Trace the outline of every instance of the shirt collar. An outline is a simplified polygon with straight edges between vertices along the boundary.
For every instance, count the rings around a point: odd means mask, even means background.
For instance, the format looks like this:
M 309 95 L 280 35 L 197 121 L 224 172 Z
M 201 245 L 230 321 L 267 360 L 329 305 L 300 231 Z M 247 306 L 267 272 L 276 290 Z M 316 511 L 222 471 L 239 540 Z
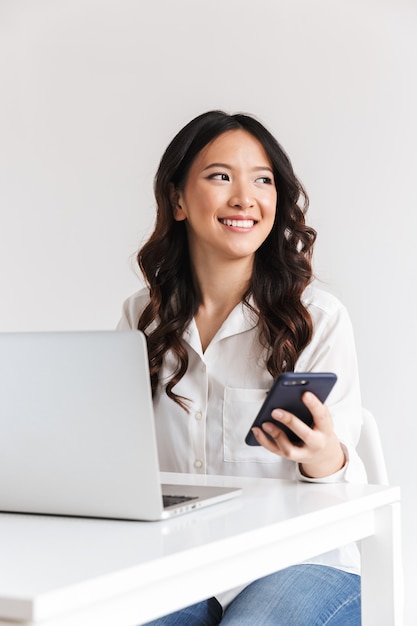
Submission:
M 252 296 L 248 303 L 254 308 L 252 309 L 242 302 L 237 305 L 231 312 L 217 332 L 210 344 L 210 346 L 228 337 L 242 333 L 252 329 L 258 324 L 258 316 L 256 307 Z M 202 354 L 201 342 L 196 323 L 194 317 L 183 332 L 183 338 L 198 354 Z

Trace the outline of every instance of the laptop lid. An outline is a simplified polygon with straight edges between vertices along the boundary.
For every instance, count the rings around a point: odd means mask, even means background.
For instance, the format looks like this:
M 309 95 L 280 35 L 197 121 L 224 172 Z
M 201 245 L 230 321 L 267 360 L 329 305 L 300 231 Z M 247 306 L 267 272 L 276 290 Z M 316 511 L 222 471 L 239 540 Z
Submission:
M 145 520 L 154 520 L 195 509 L 204 504 L 218 501 L 237 494 L 238 490 L 224 489 L 204 495 L 184 494 L 192 500 L 163 508 L 145 336 L 138 331 L 67 332 L 0 333 L 0 511 Z M 176 485 L 174 495 L 181 495 Z

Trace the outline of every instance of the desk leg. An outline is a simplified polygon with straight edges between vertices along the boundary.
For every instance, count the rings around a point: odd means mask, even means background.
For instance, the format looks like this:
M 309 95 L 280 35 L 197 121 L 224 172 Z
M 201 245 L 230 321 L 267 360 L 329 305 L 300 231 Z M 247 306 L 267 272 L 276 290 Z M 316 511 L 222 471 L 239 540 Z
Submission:
M 362 626 L 403 626 L 403 607 L 404 603 L 401 534 L 400 503 L 396 503 L 379 508 L 375 512 L 375 534 L 361 541 L 362 571 Z

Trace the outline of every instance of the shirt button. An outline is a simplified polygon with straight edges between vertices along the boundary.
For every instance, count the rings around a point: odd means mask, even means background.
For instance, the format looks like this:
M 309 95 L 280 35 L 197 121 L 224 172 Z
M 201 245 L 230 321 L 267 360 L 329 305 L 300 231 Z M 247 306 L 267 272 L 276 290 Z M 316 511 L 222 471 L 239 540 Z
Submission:
M 197 459 L 196 461 L 195 459 L 194 466 L 195 468 L 199 469 L 203 466 L 203 462 L 201 460 Z
M 204 363 L 202 366 L 202 371 L 205 373 L 207 369 L 206 365 Z
M 201 412 L 199 411 L 195 413 L 195 419 L 199 421 L 200 420 L 201 420 L 203 416 Z

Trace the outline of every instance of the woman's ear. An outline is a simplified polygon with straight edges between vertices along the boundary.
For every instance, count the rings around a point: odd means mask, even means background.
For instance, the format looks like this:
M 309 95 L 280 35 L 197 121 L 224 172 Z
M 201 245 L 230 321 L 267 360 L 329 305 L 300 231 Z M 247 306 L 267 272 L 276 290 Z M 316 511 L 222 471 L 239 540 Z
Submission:
M 173 212 L 174 220 L 178 221 L 182 221 L 186 219 L 186 216 L 183 210 L 181 203 L 181 193 L 175 187 L 173 183 L 170 183 L 170 201 Z

